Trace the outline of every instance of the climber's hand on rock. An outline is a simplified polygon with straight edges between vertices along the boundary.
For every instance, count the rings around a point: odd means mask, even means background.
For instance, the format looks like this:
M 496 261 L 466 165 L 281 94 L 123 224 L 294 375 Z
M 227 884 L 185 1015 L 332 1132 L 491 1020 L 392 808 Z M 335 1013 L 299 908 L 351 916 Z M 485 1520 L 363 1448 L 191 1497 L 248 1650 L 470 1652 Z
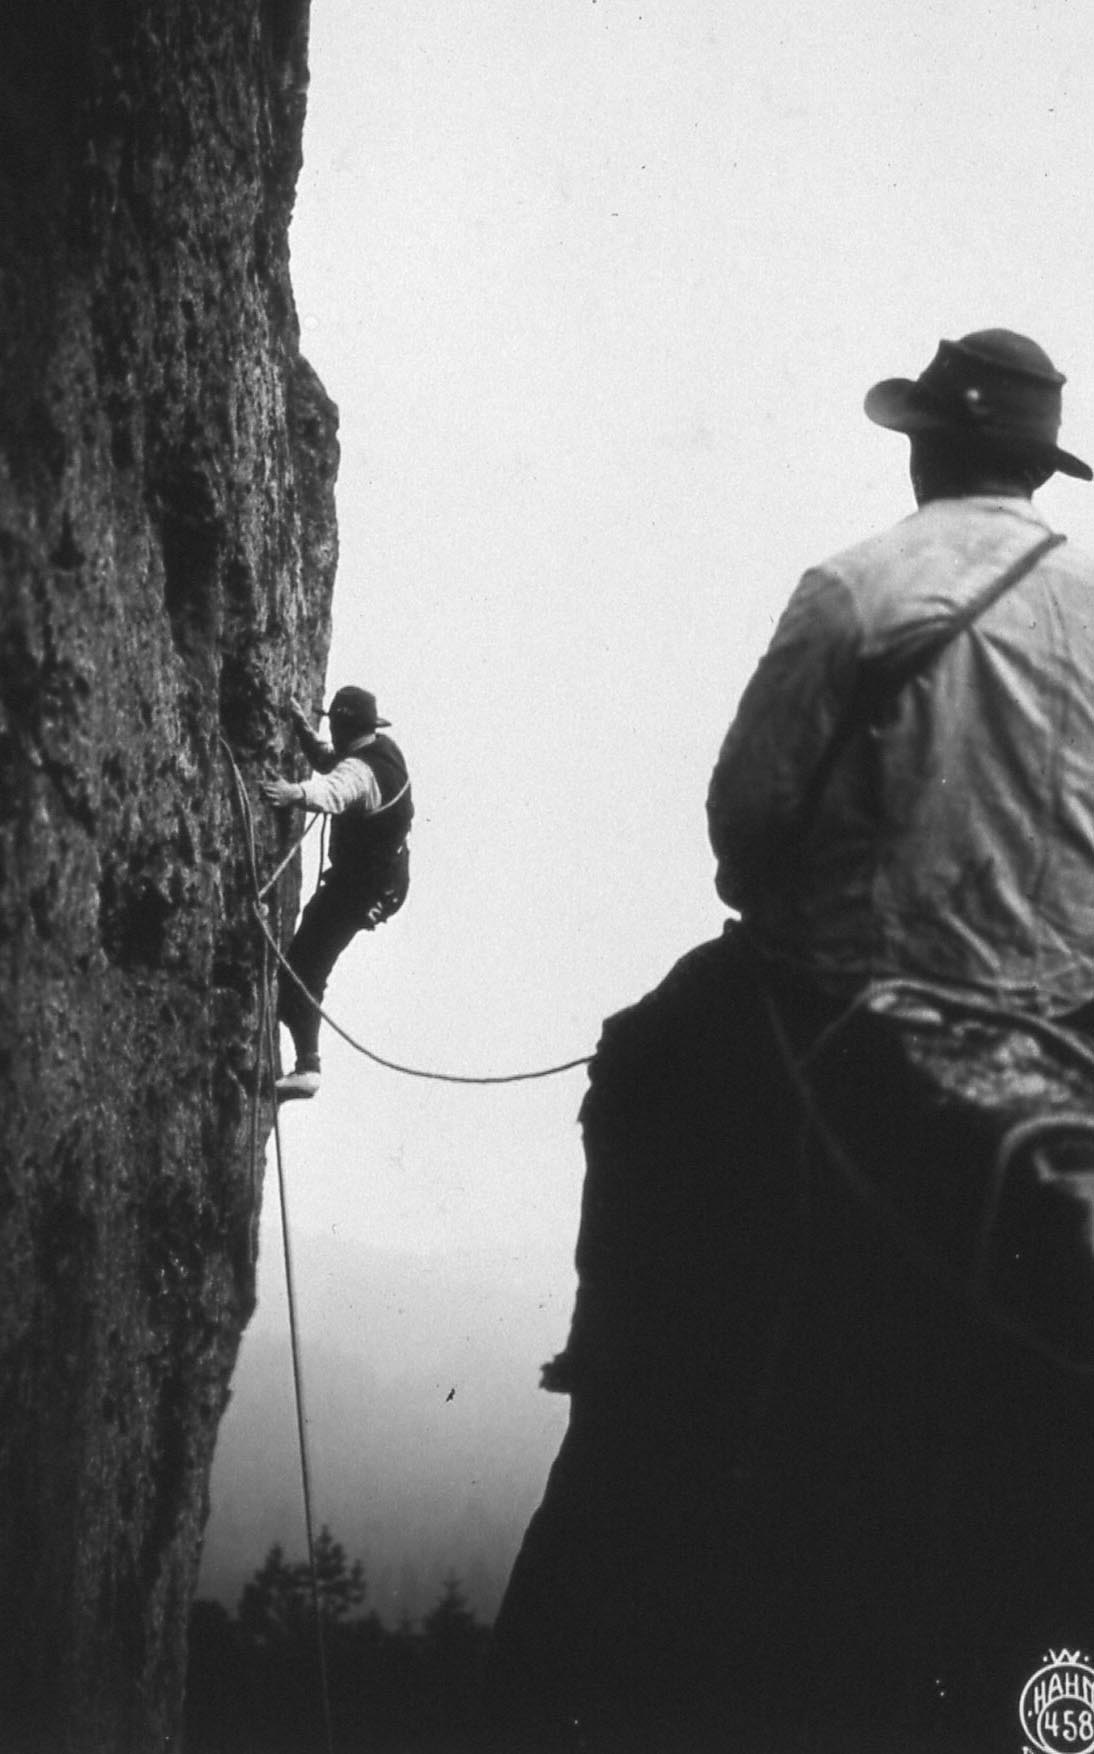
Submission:
M 266 802 L 276 808 L 287 808 L 300 802 L 300 789 L 298 785 L 287 781 L 276 775 L 268 775 L 259 782 L 259 789 Z
M 305 710 L 295 697 L 291 697 L 288 703 L 288 710 L 291 721 L 297 729 L 310 729 L 310 720 Z

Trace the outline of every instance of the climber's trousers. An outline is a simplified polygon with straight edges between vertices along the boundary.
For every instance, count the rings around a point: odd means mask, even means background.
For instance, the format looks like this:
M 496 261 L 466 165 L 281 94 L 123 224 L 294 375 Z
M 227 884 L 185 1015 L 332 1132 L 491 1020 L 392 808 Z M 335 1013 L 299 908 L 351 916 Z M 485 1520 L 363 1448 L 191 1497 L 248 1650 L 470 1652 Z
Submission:
M 399 872 L 401 880 L 392 888 L 389 883 L 378 894 L 376 889 L 327 877 L 307 904 L 286 957 L 302 988 L 285 969 L 280 976 L 278 1016 L 292 1035 L 298 1069 L 319 1070 L 318 1040 L 321 1019 L 316 1005 L 321 1003 L 331 974 L 339 957 L 359 931 L 370 931 L 400 907 L 406 893 L 406 870 Z

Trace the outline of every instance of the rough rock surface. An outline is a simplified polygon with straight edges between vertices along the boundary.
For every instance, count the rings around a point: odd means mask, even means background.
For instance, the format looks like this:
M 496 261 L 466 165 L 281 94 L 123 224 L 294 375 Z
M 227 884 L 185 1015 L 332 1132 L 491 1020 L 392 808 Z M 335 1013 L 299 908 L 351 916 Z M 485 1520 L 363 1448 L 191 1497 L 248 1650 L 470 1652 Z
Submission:
M 6 16 L 0 72 L 0 1043 L 4 1090 L 0 1138 L 0 1744 L 5 1750 L 162 1751 L 176 1742 L 185 1662 L 185 1628 L 206 1510 L 207 1472 L 241 1332 L 253 1304 L 257 1205 L 249 1138 L 261 953 L 224 738 L 248 782 L 284 748 L 283 699 L 315 700 L 323 681 L 335 560 L 336 412 L 299 352 L 286 245 L 306 94 L 307 0 L 38 0 Z M 259 812 L 260 858 L 272 863 L 278 830 Z

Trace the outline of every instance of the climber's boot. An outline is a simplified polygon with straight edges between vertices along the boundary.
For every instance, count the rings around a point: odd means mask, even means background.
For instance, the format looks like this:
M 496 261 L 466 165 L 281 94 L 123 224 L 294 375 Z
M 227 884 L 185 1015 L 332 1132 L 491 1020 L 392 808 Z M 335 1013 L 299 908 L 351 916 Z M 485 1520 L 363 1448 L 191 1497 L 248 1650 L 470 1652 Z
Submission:
M 318 1070 L 298 1068 L 291 1073 L 283 1076 L 276 1081 L 275 1092 L 279 1103 L 289 1100 L 308 1099 L 316 1095 L 320 1087 L 320 1074 Z

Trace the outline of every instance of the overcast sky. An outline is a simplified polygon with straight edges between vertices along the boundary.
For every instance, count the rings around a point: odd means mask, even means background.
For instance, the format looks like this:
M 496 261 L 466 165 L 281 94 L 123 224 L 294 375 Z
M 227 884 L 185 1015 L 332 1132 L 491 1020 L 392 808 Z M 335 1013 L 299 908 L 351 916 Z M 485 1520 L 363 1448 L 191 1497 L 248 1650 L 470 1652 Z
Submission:
M 411 764 L 417 805 L 410 898 L 401 916 L 348 951 L 327 994 L 330 1011 L 380 1054 L 431 1070 L 489 1074 L 529 1069 L 591 1052 L 603 1018 L 646 991 L 687 948 L 721 929 L 702 812 L 708 775 L 738 695 L 802 569 L 910 510 L 905 442 L 865 421 L 861 397 L 874 379 L 922 370 L 941 337 L 999 325 L 1033 334 L 1068 375 L 1062 442 L 1094 460 L 1091 84 L 1094 14 L 1077 0 L 829 0 L 747 9 L 716 0 L 313 0 L 310 98 L 292 256 L 304 348 L 341 410 L 340 557 L 329 681 L 373 688 Z M 317 1376 L 311 1398 L 319 1512 L 325 1514 L 323 1338 L 375 1365 L 433 1343 L 414 1275 L 427 1275 L 484 1370 L 501 1291 L 507 1341 L 489 1397 L 458 1396 L 465 1421 L 451 1488 L 465 1502 L 475 1461 L 504 1446 L 500 1416 L 521 1436 L 516 1521 L 533 1505 L 564 1425 L 565 1403 L 536 1391 L 537 1364 L 566 1338 L 582 1165 L 575 1120 L 584 1074 L 496 1090 L 426 1084 L 377 1069 L 326 1033 L 322 1096 L 284 1114 L 293 1222 L 302 1237 L 408 1260 L 405 1303 L 366 1325 L 339 1280 L 337 1245 L 301 1286 L 301 1313 Z M 246 1513 L 234 1485 L 247 1432 L 247 1346 L 215 1480 L 210 1546 Z M 1094 489 L 1057 477 L 1040 503 L 1072 538 L 1094 548 Z M 284 1336 L 272 1182 L 268 1182 L 257 1337 Z M 359 1485 L 371 1521 L 384 1515 L 380 1473 Z

